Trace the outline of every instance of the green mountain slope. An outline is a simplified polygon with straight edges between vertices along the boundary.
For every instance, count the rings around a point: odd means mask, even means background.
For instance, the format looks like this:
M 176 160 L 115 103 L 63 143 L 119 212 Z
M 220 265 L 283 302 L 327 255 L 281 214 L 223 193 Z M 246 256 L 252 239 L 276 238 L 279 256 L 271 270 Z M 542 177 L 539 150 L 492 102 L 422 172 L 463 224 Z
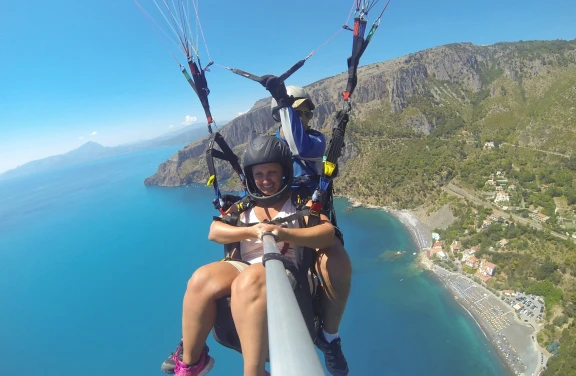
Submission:
M 355 95 L 353 122 L 349 127 L 348 146 L 341 160 L 344 167 L 340 194 L 359 195 L 349 189 L 371 190 L 370 171 L 386 168 L 387 154 L 404 155 L 402 150 L 410 150 L 411 154 L 426 155 L 439 145 L 406 140 L 386 141 L 391 138 L 433 138 L 482 144 L 487 141 L 503 142 L 572 155 L 576 139 L 576 40 L 500 43 L 489 46 L 480 46 L 464 43 L 441 46 L 382 63 L 374 64 L 360 68 L 358 89 Z M 185 148 L 160 167 L 158 173 L 146 180 L 146 184 L 169 185 L 181 185 L 203 181 L 207 178 L 202 159 L 207 140 L 205 139 Z M 266 133 L 274 125 L 269 114 L 269 98 L 257 102 L 249 112 L 231 121 L 222 131 L 230 145 L 241 148 L 253 133 Z M 329 134 L 332 124 L 334 111 L 340 106 L 338 92 L 345 84 L 346 76 L 342 74 L 313 83 L 307 87 L 317 105 L 313 126 Z M 421 176 L 440 175 L 427 182 L 398 180 L 402 173 L 398 177 L 386 176 L 398 185 L 411 186 L 419 192 L 430 190 L 431 182 L 441 183 L 450 177 L 450 164 L 446 163 L 446 170 L 437 168 Z M 399 206 L 414 206 L 409 202 L 385 195 L 391 188 L 385 180 L 377 180 L 384 192 L 369 198 L 379 204 L 405 203 Z M 220 171 L 224 179 L 233 176 L 230 169 L 222 167 Z M 451 154 L 455 150 L 451 147 L 446 157 L 450 161 L 457 157 Z M 359 175 L 354 177 L 347 171 L 359 171 Z M 353 166 L 354 170 L 347 170 L 345 165 Z M 410 171 L 418 173 L 415 165 Z M 459 150 L 460 158 L 466 158 Z M 351 181 L 343 176 L 357 180 Z
M 438 187 L 460 174 L 463 167 L 482 156 L 485 143 L 518 145 L 534 152 L 538 149 L 570 157 L 576 148 L 576 41 L 566 42 L 528 42 L 499 44 L 486 48 L 467 45 L 451 45 L 418 54 L 412 58 L 407 58 L 403 69 L 407 77 L 413 77 L 422 61 L 433 60 L 435 55 L 468 54 L 472 49 L 491 53 L 470 55 L 467 65 L 459 70 L 461 76 L 456 80 L 451 73 L 442 80 L 430 75 L 418 85 L 418 93 L 406 99 L 403 107 L 395 111 L 387 101 L 381 101 L 380 105 L 357 118 L 348 128 L 350 140 L 356 150 L 356 157 L 348 160 L 338 183 L 338 192 L 345 195 L 349 194 L 375 204 L 410 208 L 422 204 L 428 196 L 438 193 Z M 430 134 L 406 127 L 414 119 L 429 124 Z M 549 161 L 550 165 L 562 167 L 560 161 Z M 491 163 L 484 161 L 482 166 L 493 167 Z M 468 68 L 472 73 L 462 74 Z

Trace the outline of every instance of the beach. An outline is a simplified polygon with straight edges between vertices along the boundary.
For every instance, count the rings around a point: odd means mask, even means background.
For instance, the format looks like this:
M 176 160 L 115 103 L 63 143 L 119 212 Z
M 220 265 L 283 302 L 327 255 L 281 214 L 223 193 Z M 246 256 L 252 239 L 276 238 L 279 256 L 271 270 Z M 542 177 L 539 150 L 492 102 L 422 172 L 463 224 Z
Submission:
M 511 375 L 537 376 L 541 371 L 541 352 L 536 340 L 536 330 L 532 327 L 521 322 L 517 317 L 515 310 L 483 286 L 464 275 L 446 270 L 436 265 L 427 258 L 425 252 L 420 252 L 418 259 L 421 265 L 432 272 L 449 290 L 457 301 L 470 315 L 477 323 L 496 352 L 506 366 Z M 413 239 L 420 249 L 429 247 L 432 242 L 431 232 L 426 227 L 414 214 L 406 210 L 399 211 L 391 210 L 390 213 L 396 216 L 411 232 Z
M 448 271 L 436 265 L 430 261 L 422 250 L 432 245 L 431 230 L 418 217 L 408 210 L 398 210 L 370 205 L 365 205 L 357 200 L 348 198 L 352 207 L 363 207 L 382 210 L 386 211 L 395 216 L 409 230 L 415 243 L 420 250 L 418 258 L 420 265 L 431 272 L 452 294 L 454 298 L 471 316 L 485 335 L 488 341 L 511 375 L 535 376 L 541 374 L 541 352 L 536 340 L 536 332 L 534 328 L 523 323 L 517 318 L 514 309 L 484 287 L 461 274 Z
M 388 207 L 365 204 L 358 200 L 349 196 L 344 197 L 350 202 L 350 208 L 362 207 L 370 209 L 374 209 L 386 211 L 397 218 L 408 230 L 411 234 L 414 241 L 420 250 L 424 248 L 431 247 L 432 245 L 431 229 L 416 217 L 413 213 L 408 210 L 396 210 Z
M 427 248 L 432 246 L 431 230 L 424 224 L 413 214 L 407 210 L 389 210 L 390 213 L 400 220 L 403 224 L 410 232 L 412 236 L 414 241 L 417 245 L 420 250 Z
M 517 375 L 536 376 L 540 371 L 540 352 L 536 340 L 536 332 L 532 327 L 524 324 L 517 319 L 515 310 L 484 287 L 461 274 L 451 272 L 430 263 L 429 268 L 444 284 L 454 295 L 455 299 L 468 311 L 478 324 L 512 374 Z

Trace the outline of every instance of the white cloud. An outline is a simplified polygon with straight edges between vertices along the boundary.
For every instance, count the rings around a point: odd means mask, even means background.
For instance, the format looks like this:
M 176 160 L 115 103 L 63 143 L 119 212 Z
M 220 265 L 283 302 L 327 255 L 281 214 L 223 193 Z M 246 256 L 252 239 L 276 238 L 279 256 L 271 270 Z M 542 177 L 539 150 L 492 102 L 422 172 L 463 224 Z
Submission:
M 94 131 L 93 132 L 88 135 L 90 136 L 94 136 L 98 134 L 96 133 L 98 132 Z
M 172 129 L 176 127 L 174 125 L 170 125 L 168 128 L 168 129 Z
M 181 123 L 181 124 L 186 126 L 191 125 L 195 122 L 197 121 L 197 117 L 188 115 L 186 115 L 184 122 Z
M 82 136 L 78 137 L 79 140 L 83 140 L 84 138 L 84 136 Z
M 247 113 L 249 111 L 240 111 L 240 113 L 239 111 L 235 117 L 237 117 Z

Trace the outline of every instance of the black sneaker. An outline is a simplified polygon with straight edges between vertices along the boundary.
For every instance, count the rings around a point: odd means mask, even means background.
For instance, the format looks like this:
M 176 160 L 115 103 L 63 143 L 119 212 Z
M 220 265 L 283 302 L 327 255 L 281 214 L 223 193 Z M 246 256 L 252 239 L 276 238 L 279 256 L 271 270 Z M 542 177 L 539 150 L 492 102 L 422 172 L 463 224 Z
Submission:
M 348 365 L 341 348 L 341 339 L 338 338 L 329 343 L 326 340 L 320 326 L 315 343 L 315 345 L 324 353 L 326 369 L 334 376 L 348 376 L 349 371 Z
M 175 353 L 179 354 L 178 355 L 178 359 L 182 362 L 182 357 L 183 343 L 181 340 L 176 350 L 173 351 L 165 361 L 161 364 L 161 371 L 167 374 L 174 374 L 176 365 L 173 358 Z M 204 348 L 204 352 L 208 353 L 209 349 L 207 345 L 205 343 Z

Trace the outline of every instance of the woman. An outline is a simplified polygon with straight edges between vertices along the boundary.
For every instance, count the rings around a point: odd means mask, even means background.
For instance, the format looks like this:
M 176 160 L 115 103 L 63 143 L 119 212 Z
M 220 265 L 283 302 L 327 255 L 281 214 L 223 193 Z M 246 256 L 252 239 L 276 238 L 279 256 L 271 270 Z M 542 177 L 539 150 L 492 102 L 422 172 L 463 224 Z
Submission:
M 268 352 L 265 272 L 262 264 L 263 248 L 261 238 L 264 233 L 272 233 L 278 237 L 278 247 L 285 256 L 294 259 L 293 245 L 318 249 L 330 247 L 334 240 L 334 228 L 325 216 L 321 216 L 321 224 L 308 228 L 300 228 L 297 221 L 289 222 L 286 227 L 262 223 L 263 221 L 285 217 L 295 213 L 296 209 L 291 201 L 292 163 L 290 150 L 280 139 L 269 136 L 260 136 L 248 143 L 243 160 L 244 173 L 247 178 L 247 190 L 256 203 L 255 207 L 242 213 L 240 220 L 247 223 L 261 222 L 251 227 L 237 227 L 215 220 L 210 227 L 209 240 L 222 244 L 240 242 L 240 253 L 242 261 L 230 260 L 209 264 L 198 269 L 189 280 L 183 304 L 182 332 L 184 344 L 173 355 L 176 376 L 205 376 L 213 366 L 214 360 L 209 356 L 205 341 L 214 324 L 216 315 L 216 300 L 231 294 L 231 310 L 240 340 L 244 361 L 244 376 L 261 376 L 267 374 L 264 368 Z

